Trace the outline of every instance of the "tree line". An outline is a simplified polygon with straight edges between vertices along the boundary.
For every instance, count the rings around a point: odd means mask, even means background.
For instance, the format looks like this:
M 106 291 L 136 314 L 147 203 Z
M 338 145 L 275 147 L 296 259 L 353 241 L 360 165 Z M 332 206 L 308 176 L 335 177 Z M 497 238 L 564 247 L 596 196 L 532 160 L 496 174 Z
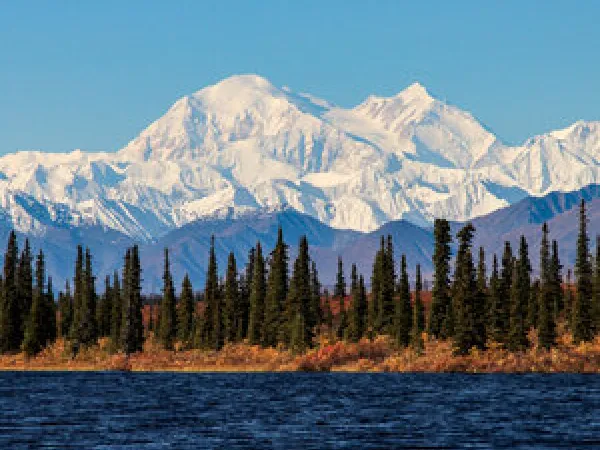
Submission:
M 234 253 L 229 254 L 224 278 L 220 278 L 215 249 L 215 238 L 211 238 L 207 274 L 203 292 L 197 296 L 188 275 L 184 276 L 178 297 L 170 266 L 169 252 L 165 248 L 162 296 L 157 305 L 150 305 L 146 324 L 142 313 L 145 301 L 141 291 L 142 271 L 138 246 L 126 249 L 122 270 L 105 277 L 103 294 L 97 294 L 90 250 L 78 245 L 72 288 L 68 280 L 55 301 L 51 277 L 46 277 L 44 254 L 41 250 L 34 259 L 28 240 L 19 254 L 16 233 L 9 236 L 0 285 L 0 353 L 23 352 L 33 356 L 60 336 L 69 342 L 74 354 L 81 348 L 96 345 L 101 337 L 108 337 L 111 351 L 129 354 L 141 351 L 146 338 L 152 334 L 165 349 L 190 348 L 218 350 L 228 343 L 244 342 L 265 347 L 282 347 L 299 353 L 316 345 L 318 335 L 327 334 L 330 338 L 355 342 L 380 335 L 390 336 L 398 347 L 412 346 L 419 351 L 423 348 L 423 339 L 452 339 L 456 354 L 466 354 L 473 348 L 484 349 L 492 341 L 512 351 L 522 351 L 529 345 L 528 333 L 533 329 L 537 331 L 539 346 L 548 349 L 556 344 L 558 323 L 562 321 L 572 333 L 575 342 L 590 341 L 600 329 L 600 239 L 596 239 L 596 256 L 591 258 L 585 204 L 581 201 L 574 284 L 569 270 L 564 284 L 557 240 L 550 241 L 547 223 L 542 226 L 538 276 L 534 278 L 526 239 L 522 235 L 516 252 L 506 241 L 502 255 L 492 255 L 491 271 L 487 269 L 485 249 L 473 249 L 475 229 L 470 222 L 457 232 L 454 243 L 449 221 L 438 219 L 434 221 L 433 282 L 430 304 L 424 305 L 421 268 L 417 263 L 413 282 L 409 279 L 406 255 L 400 255 L 398 268 L 391 236 L 382 237 L 373 262 L 368 293 L 364 275 L 352 263 L 350 281 L 346 283 L 343 260 L 338 257 L 336 282 L 332 293 L 322 288 L 316 264 L 311 258 L 306 237 L 299 239 L 297 258 L 290 263 L 289 248 L 279 227 L 275 247 L 266 255 L 259 241 L 250 251 L 246 267 L 238 268 Z

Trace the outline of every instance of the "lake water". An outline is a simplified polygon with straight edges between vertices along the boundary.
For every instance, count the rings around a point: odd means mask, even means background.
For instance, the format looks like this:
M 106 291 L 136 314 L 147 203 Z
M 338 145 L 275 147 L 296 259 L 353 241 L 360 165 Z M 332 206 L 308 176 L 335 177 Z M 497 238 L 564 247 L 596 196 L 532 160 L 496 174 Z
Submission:
M 600 375 L 473 375 L 447 374 L 230 374 L 28 373 L 0 373 L 0 449 L 53 448 L 204 449 L 213 448 L 232 449 L 411 448 L 600 448 Z

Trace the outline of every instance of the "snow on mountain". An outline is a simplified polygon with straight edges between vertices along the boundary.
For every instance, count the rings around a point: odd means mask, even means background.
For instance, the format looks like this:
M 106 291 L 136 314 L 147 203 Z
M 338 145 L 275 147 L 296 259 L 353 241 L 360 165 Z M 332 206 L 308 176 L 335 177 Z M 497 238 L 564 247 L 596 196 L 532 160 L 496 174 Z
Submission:
M 44 234 L 50 227 L 94 226 L 118 232 L 138 240 L 151 241 L 197 219 L 291 207 L 335 228 L 371 231 L 392 220 L 404 219 L 419 225 L 429 225 L 435 216 L 461 221 L 484 215 L 530 195 L 541 195 L 555 190 L 569 191 L 600 181 L 600 122 L 578 122 L 567 129 L 533 137 L 520 146 L 506 146 L 470 114 L 435 98 L 417 82 L 391 98 L 371 96 L 355 108 L 343 109 L 311 95 L 273 86 L 268 80 L 254 75 L 234 76 L 180 99 L 162 116 L 117 153 L 87 153 L 78 150 L 63 154 L 21 152 L 0 158 L 0 220 L 24 233 Z

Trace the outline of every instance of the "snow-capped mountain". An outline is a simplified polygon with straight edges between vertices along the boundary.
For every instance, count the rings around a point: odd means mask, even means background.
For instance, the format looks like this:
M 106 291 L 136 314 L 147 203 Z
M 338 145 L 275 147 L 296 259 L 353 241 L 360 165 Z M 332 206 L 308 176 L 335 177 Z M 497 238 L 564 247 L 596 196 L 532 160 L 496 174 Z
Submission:
M 0 157 L 0 221 L 23 232 L 43 235 L 47 227 L 98 226 L 114 230 L 135 239 L 150 241 L 199 218 L 242 215 L 250 211 L 292 208 L 335 228 L 371 231 L 391 220 L 405 219 L 419 225 L 428 225 L 436 216 L 461 221 L 483 215 L 531 195 L 542 195 L 551 191 L 570 191 L 600 181 L 600 122 L 578 122 L 568 128 L 532 138 L 519 146 L 506 146 L 470 114 L 431 96 L 423 86 L 414 84 L 390 99 L 372 96 L 353 109 L 344 109 L 312 96 L 273 86 L 269 81 L 254 75 L 234 76 L 181 99 L 125 147 L 115 153 L 90 153 L 77 150 L 66 154 L 21 152 Z

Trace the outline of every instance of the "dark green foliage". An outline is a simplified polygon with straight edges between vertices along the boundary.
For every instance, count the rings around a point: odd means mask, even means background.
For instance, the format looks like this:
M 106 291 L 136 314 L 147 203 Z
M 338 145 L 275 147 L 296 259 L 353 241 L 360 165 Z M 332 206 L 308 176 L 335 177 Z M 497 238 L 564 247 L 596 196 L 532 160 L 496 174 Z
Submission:
M 54 295 L 52 277 L 48 277 L 47 288 L 44 298 L 44 315 L 43 340 L 44 344 L 48 345 L 54 342 L 57 337 L 57 310 Z
M 324 318 L 321 306 L 321 285 L 317 268 L 316 263 L 311 260 L 310 283 L 311 294 L 307 320 L 309 329 L 314 329 L 318 327 L 322 324 Z
M 97 313 L 98 335 L 101 336 L 109 336 L 110 334 L 112 307 L 112 299 L 113 297 L 110 276 L 105 276 L 105 286 L 103 295 L 100 298 L 97 305 Z
M 338 313 L 337 320 L 336 337 L 340 340 L 344 340 L 347 335 L 347 331 L 349 323 L 348 319 L 347 306 L 344 298 L 340 297 L 338 300 Z
M 228 257 L 228 262 L 225 282 L 224 297 L 223 325 L 224 338 L 226 342 L 232 342 L 236 341 L 237 331 L 236 317 L 239 315 L 236 310 L 238 306 L 240 293 L 239 290 L 237 266 L 234 254 L 231 251 Z
M 262 326 L 262 341 L 264 346 L 276 346 L 277 342 L 282 339 L 284 312 L 284 303 L 288 293 L 288 245 L 284 242 L 282 228 L 279 227 L 276 245 L 271 254 L 269 265 L 270 269 L 267 284 L 265 302 L 264 320 Z
M 254 264 L 256 252 L 255 248 L 253 248 L 249 251 L 248 260 L 244 274 L 240 280 L 240 295 L 238 305 L 236 309 L 237 313 L 236 323 L 237 325 L 237 331 L 236 340 L 241 341 L 247 337 L 248 329 L 250 306 L 250 301 L 251 290 L 254 272 Z
M 492 271 L 489 284 L 488 305 L 486 312 L 486 332 L 488 339 L 489 339 L 495 342 L 504 342 L 503 329 L 504 324 L 503 322 L 504 298 L 502 298 L 501 283 L 499 276 L 497 257 L 495 253 L 493 256 Z
M 338 257 L 337 264 L 337 269 L 336 282 L 334 290 L 334 297 L 339 298 L 337 299 L 346 297 L 346 285 L 343 267 L 343 262 L 341 258 L 342 257 Z
M 139 251 L 137 245 L 127 250 L 125 258 L 125 267 L 123 273 L 123 291 L 122 295 L 123 307 L 121 330 L 121 343 L 123 351 L 127 354 L 131 354 L 141 351 L 143 347 L 143 328 L 142 311 L 141 288 L 141 270 L 139 256 Z
M 123 310 L 122 293 L 118 273 L 115 271 L 113 275 L 113 282 L 111 290 L 112 299 L 111 304 L 112 302 L 111 323 L 110 328 L 111 346 L 113 351 L 117 351 L 121 346 L 121 328 L 123 317 Z
M 596 238 L 596 246 L 593 281 L 592 313 L 592 318 L 594 326 L 594 330 L 596 334 L 600 331 L 600 234 Z
M 326 327 L 329 333 L 330 337 L 333 335 L 333 326 L 334 318 L 331 306 L 331 298 L 328 290 L 326 288 L 324 292 L 323 311 L 323 320 Z
M 20 317 L 20 327 L 19 331 L 21 339 L 23 337 L 25 327 L 29 318 L 33 297 L 33 282 L 32 259 L 29 241 L 27 238 L 18 264 L 17 281 L 18 306 Z
M 0 319 L 0 350 L 2 353 L 18 351 L 20 347 L 22 338 L 22 318 L 17 289 L 17 275 L 18 253 L 16 234 L 13 230 L 10 234 L 4 259 L 3 278 L 3 287 L 1 300 Z
M 525 324 L 525 329 L 529 330 L 533 328 L 537 329 L 538 325 L 539 317 L 539 307 L 541 291 L 541 283 L 539 279 L 535 279 L 531 285 L 529 299 L 527 309 Z
M 562 267 L 559 258 L 558 244 L 556 240 L 553 240 L 552 245 L 552 253 L 550 265 L 550 281 L 549 279 L 551 295 L 554 303 L 554 313 L 555 319 L 564 312 L 565 304 L 564 294 L 562 286 Z
M 261 243 L 257 243 L 256 247 L 255 258 L 253 264 L 254 270 L 250 294 L 250 306 L 248 326 L 248 339 L 251 344 L 260 344 L 261 340 L 261 330 L 264 317 L 266 290 L 266 275 L 265 262 L 262 253 Z
M 519 256 L 514 264 L 511 289 L 510 294 L 510 309 L 509 332 L 507 345 L 510 351 L 519 351 L 524 349 L 528 346 L 526 319 L 527 309 L 530 299 L 531 275 L 531 266 L 528 254 L 528 246 L 524 236 L 520 237 Z
M 393 251 L 392 238 L 388 235 L 387 240 L 387 244 L 384 249 L 384 241 L 382 236 L 381 249 L 383 253 L 381 269 L 379 292 L 379 299 L 377 328 L 380 333 L 396 336 L 398 331 L 396 319 L 397 319 L 397 306 L 394 301 L 395 283 L 396 279 L 394 255 Z
M 22 348 L 25 353 L 30 356 L 34 355 L 40 352 L 47 342 L 44 335 L 45 308 L 46 297 L 45 284 L 45 266 L 43 254 L 41 250 L 36 260 L 36 265 L 35 276 L 36 280 L 30 312 L 26 325 Z
M 501 266 L 498 295 L 501 300 L 494 311 L 497 330 L 497 336 L 500 340 L 499 343 L 507 343 L 510 324 L 510 309 L 511 305 L 510 298 L 513 281 L 513 274 L 514 258 L 510 242 L 506 241 L 501 261 Z
M 410 296 L 410 286 L 407 271 L 406 255 L 402 255 L 401 259 L 400 278 L 398 290 L 398 302 L 396 303 L 395 320 L 395 337 L 398 345 L 404 347 L 408 346 L 410 342 L 412 323 L 412 310 Z
M 422 334 L 425 328 L 425 322 L 424 309 L 421 296 L 423 285 L 421 275 L 421 268 L 420 264 L 417 264 L 416 269 L 414 296 L 412 311 L 412 320 L 411 343 L 414 348 L 419 351 L 422 350 L 424 344 L 423 341 Z
M 434 223 L 434 235 L 435 243 L 433 255 L 433 263 L 434 269 L 432 295 L 428 324 L 428 332 L 432 337 L 439 338 L 449 337 L 451 335 L 452 321 L 452 305 L 450 291 L 450 270 L 451 248 L 452 238 L 450 232 L 450 226 L 448 221 L 441 219 L 436 219 Z
M 544 223 L 542 229 L 542 237 L 540 249 L 540 284 L 538 296 L 539 300 L 538 304 L 537 325 L 539 346 L 543 348 L 548 349 L 555 344 L 556 336 L 556 331 L 555 320 L 558 301 L 556 298 L 555 280 L 556 274 L 556 270 L 555 266 L 558 265 L 558 273 L 560 273 L 560 264 L 554 261 L 550 254 L 548 235 L 548 225 Z M 560 278 L 558 282 L 559 295 L 561 295 L 560 290 Z
M 310 263 L 308 243 L 306 236 L 302 236 L 299 243 L 298 251 L 298 255 L 295 261 L 291 278 L 287 301 L 286 315 L 288 322 L 290 340 L 289 344 L 292 349 L 299 347 L 300 340 L 302 340 L 305 348 L 312 347 L 314 328 L 314 324 L 306 320 L 310 318 L 311 298 Z M 303 330 L 298 329 L 302 326 Z
M 224 345 L 222 292 L 219 285 L 214 236 L 212 236 L 209 257 L 204 296 L 205 309 L 203 316 L 202 327 L 198 329 L 202 335 L 200 340 L 203 347 L 218 350 Z M 161 316 L 161 324 L 164 319 Z
M 364 333 L 366 314 L 367 310 L 366 299 L 363 295 L 364 294 L 363 290 L 364 286 L 361 286 L 358 275 L 356 265 L 353 263 L 351 274 L 351 303 L 349 313 L 348 321 L 347 338 L 352 342 L 358 342 L 362 337 Z
M 576 283 L 576 290 L 572 313 L 572 323 L 573 339 L 575 343 L 591 341 L 594 335 L 594 323 L 592 315 L 592 297 L 593 293 L 592 276 L 592 268 L 590 260 L 589 248 L 589 239 L 587 233 L 587 219 L 585 209 L 585 202 L 583 199 L 580 204 L 579 229 L 575 269 Z
M 193 338 L 195 307 L 193 288 L 189 277 L 187 273 L 183 279 L 180 299 L 179 304 L 177 329 L 178 333 L 178 337 L 184 348 L 189 348 L 192 344 Z
M 163 289 L 162 287 L 163 297 L 161 303 L 161 320 L 160 327 L 158 331 L 158 338 L 162 346 L 166 349 L 173 349 L 177 334 L 177 319 L 176 302 L 174 286 L 172 275 L 170 270 L 170 266 L 168 249 L 164 248 L 164 255 Z
M 59 300 L 58 305 L 60 321 L 59 324 L 59 335 L 64 338 L 68 337 L 70 331 L 73 318 L 73 307 L 69 281 L 67 279 L 64 294 L 62 291 L 59 295 Z
M 381 294 L 381 288 L 383 264 L 383 259 L 385 255 L 383 244 L 383 239 L 382 239 L 380 248 L 376 253 L 373 264 L 371 280 L 371 298 L 368 303 L 367 322 L 367 334 L 372 338 L 378 331 L 378 322 Z
M 471 248 L 475 228 L 469 223 L 458 232 L 457 237 L 459 244 L 456 261 L 453 290 L 453 310 L 455 315 L 454 324 L 454 345 L 456 354 L 467 354 L 472 347 L 481 349 L 485 348 L 485 335 L 484 318 L 485 310 L 481 297 L 477 295 L 476 273 Z

